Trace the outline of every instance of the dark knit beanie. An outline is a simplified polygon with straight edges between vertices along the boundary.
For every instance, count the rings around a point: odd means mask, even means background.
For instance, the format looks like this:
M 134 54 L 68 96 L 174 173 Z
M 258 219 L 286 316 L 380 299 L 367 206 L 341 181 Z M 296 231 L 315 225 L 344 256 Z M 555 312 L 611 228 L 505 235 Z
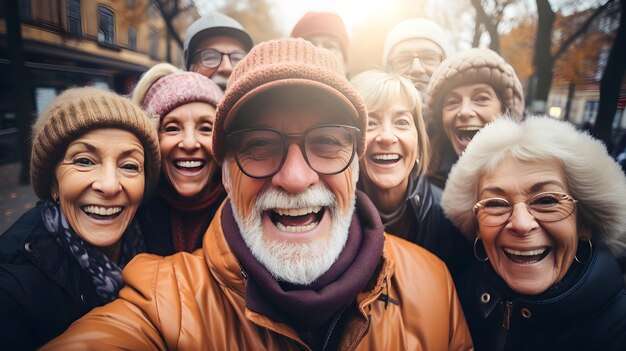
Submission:
M 329 35 L 333 36 L 339 40 L 344 57 L 347 58 L 349 43 L 348 37 L 343 20 L 340 16 L 334 13 L 326 12 L 307 12 L 296 24 L 291 33 L 291 37 L 296 38 L 301 38 L 306 39 L 311 36 L 318 35 Z
M 56 98 L 39 117 L 33 127 L 33 140 L 30 171 L 32 186 L 37 196 L 42 199 L 51 198 L 51 189 L 55 176 L 54 172 L 59 161 L 65 153 L 68 145 L 75 139 L 92 130 L 107 128 L 122 129 L 133 133 L 143 145 L 145 157 L 144 169 L 146 182 L 146 191 L 150 190 L 157 182 L 160 169 L 160 151 L 157 133 L 146 114 L 128 99 L 111 92 L 91 87 L 68 89 Z
M 221 165 L 227 150 L 226 135 L 233 130 L 233 121 L 240 109 L 252 98 L 263 92 L 276 88 L 286 86 L 307 88 L 325 93 L 334 98 L 349 111 L 356 127 L 360 129 L 362 137 L 358 146 L 358 154 L 362 155 L 365 148 L 365 135 L 367 128 L 367 111 L 364 103 L 356 91 L 345 78 L 342 62 L 329 50 L 319 49 L 309 42 L 299 38 L 284 38 L 261 43 L 254 47 L 250 52 L 235 68 L 230 77 L 225 95 L 223 99 L 218 106 L 213 134 L 213 148 L 215 160 Z
M 427 97 L 429 112 L 432 120 L 440 123 L 442 116 L 442 105 L 444 97 L 453 89 L 464 85 L 482 83 L 490 85 L 501 99 L 505 112 L 521 121 L 524 109 L 524 95 L 521 83 L 514 70 L 504 59 L 495 52 L 488 49 L 474 48 L 448 58 L 441 63 L 431 77 L 427 91 Z

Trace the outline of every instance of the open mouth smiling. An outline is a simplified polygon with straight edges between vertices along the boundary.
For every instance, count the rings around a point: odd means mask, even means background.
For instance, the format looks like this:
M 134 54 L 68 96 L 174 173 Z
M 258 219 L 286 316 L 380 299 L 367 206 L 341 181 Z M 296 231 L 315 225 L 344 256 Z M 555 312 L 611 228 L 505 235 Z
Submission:
M 192 172 L 196 172 L 200 170 L 206 165 L 206 161 L 202 160 L 175 160 L 173 163 L 174 165 L 177 169 Z
M 402 159 L 402 155 L 395 153 L 376 153 L 378 154 L 373 154 L 369 157 L 371 161 L 377 164 L 385 165 L 389 165 L 394 164 L 398 162 Z
M 515 263 L 522 264 L 532 264 L 538 262 L 542 260 L 550 253 L 551 249 L 550 247 L 544 247 L 544 248 L 529 250 L 516 250 L 508 248 L 504 248 L 502 249 L 504 253 L 508 259 Z
M 275 226 L 281 231 L 291 233 L 298 233 L 310 231 L 316 227 L 320 222 L 325 212 L 326 208 L 321 206 L 312 206 L 308 207 L 295 209 L 283 209 L 277 208 L 267 211 L 270 219 Z
M 113 219 L 119 216 L 124 209 L 124 207 L 120 206 L 115 206 L 109 207 L 94 205 L 86 205 L 81 207 L 82 211 L 88 216 L 94 219 L 99 220 L 106 220 Z
M 457 127 L 456 130 L 456 135 L 457 137 L 461 142 L 468 143 L 471 141 L 476 134 L 482 127 L 480 126 L 465 126 L 463 127 Z

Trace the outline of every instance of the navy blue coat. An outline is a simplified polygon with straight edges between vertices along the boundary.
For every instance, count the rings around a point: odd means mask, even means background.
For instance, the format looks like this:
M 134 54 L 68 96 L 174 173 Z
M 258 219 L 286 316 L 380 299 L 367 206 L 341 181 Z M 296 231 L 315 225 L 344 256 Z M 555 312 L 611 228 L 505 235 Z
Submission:
M 547 350 L 626 350 L 626 292 L 621 271 L 615 259 L 607 248 L 599 242 L 593 242 L 593 255 L 584 265 L 574 261 L 570 270 L 559 284 L 536 296 L 527 296 L 518 294 L 509 289 L 504 282 L 494 271 L 488 262 L 476 263 L 457 287 L 463 308 L 477 351 L 484 350 L 530 351 Z

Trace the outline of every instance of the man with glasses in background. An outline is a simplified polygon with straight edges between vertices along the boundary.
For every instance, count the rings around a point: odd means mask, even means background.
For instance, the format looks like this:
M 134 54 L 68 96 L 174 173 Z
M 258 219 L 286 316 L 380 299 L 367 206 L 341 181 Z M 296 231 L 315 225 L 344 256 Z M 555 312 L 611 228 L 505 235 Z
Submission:
M 234 66 L 245 57 L 248 52 L 254 45 L 251 37 L 240 23 L 228 16 L 217 12 L 212 12 L 196 20 L 187 30 L 183 51 L 185 69 L 205 75 L 212 80 L 224 90 Z
M 401 22 L 391 29 L 385 40 L 383 50 L 383 68 L 388 72 L 400 74 L 411 81 L 424 99 L 425 97 L 427 85 L 434 71 L 447 56 L 447 37 L 442 28 L 434 22 L 423 18 L 412 18 Z
M 358 157 L 364 155 L 367 109 L 358 94 L 345 78 L 341 61 L 330 51 L 317 48 L 303 39 L 286 38 L 258 44 L 235 69 L 227 91 L 217 110 L 213 139 L 214 157 L 222 167 L 224 185 L 230 195 L 215 216 L 204 237 L 203 248 L 191 254 L 183 253 L 164 258 L 150 255 L 138 256 L 124 271 L 125 287 L 116 301 L 92 312 L 74 324 L 60 337 L 44 348 L 50 350 L 96 349 L 271 350 L 470 350 L 472 343 L 453 283 L 444 263 L 425 250 L 399 238 L 385 235 L 378 212 L 366 195 L 356 189 L 359 172 Z

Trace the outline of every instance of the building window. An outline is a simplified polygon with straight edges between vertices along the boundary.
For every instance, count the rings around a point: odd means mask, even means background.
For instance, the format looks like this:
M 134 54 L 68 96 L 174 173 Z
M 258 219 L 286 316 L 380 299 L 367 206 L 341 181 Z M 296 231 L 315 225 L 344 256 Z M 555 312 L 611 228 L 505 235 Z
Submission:
M 152 59 L 158 59 L 158 51 L 159 37 L 158 33 L 155 29 L 151 29 L 150 32 L 150 50 L 149 54 Z
M 128 32 L 128 48 L 132 50 L 137 50 L 137 31 L 135 27 L 129 27 Z
M 68 32 L 75 35 L 79 35 L 82 33 L 81 14 L 81 7 L 80 0 L 68 0 L 67 5 Z
M 114 16 L 113 12 L 109 9 L 105 7 L 100 5 L 98 8 L 99 23 L 98 40 L 100 42 L 110 44 L 114 44 Z
M 156 4 L 154 0 L 153 0 L 149 2 L 151 3 L 150 4 L 148 8 L 148 14 L 150 18 L 157 18 L 159 13 L 159 9 L 157 4 Z

